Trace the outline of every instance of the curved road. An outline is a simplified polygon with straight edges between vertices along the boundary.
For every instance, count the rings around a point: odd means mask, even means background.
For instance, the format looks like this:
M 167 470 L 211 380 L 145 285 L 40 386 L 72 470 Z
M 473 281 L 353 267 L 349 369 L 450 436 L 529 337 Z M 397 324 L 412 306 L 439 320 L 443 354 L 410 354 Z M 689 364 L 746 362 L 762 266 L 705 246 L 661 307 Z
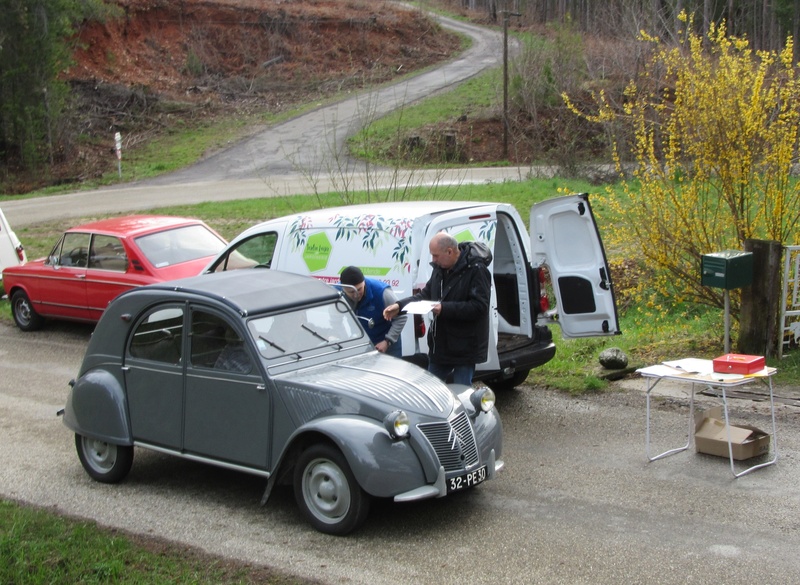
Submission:
M 371 121 L 432 94 L 452 87 L 490 68 L 502 65 L 502 33 L 443 17 L 438 17 L 444 27 L 468 35 L 472 40 L 472 46 L 457 58 L 429 71 L 381 88 L 364 92 L 334 104 L 322 107 L 270 128 L 242 142 L 209 157 L 188 168 L 151 180 L 110 188 L 49 197 L 4 202 L 2 208 L 8 220 L 15 228 L 37 222 L 96 214 L 145 210 L 167 205 L 191 204 L 211 200 L 227 200 L 343 190 L 377 189 L 389 187 L 490 181 L 522 178 L 528 169 L 510 168 L 397 171 L 389 169 L 367 168 L 346 156 L 345 139 Z

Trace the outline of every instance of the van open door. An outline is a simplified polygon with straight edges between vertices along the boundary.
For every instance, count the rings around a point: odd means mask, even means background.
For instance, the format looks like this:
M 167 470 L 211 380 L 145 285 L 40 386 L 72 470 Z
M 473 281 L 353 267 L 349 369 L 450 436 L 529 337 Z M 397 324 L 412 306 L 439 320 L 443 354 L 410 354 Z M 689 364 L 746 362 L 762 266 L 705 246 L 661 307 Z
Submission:
M 557 198 L 538 203 L 531 208 L 530 223 L 531 247 L 534 265 L 545 266 L 549 272 L 557 304 L 554 314 L 550 315 L 555 323 L 560 326 L 565 337 L 582 337 L 620 334 L 613 287 L 604 249 L 589 202 L 589 195 L 584 193 Z

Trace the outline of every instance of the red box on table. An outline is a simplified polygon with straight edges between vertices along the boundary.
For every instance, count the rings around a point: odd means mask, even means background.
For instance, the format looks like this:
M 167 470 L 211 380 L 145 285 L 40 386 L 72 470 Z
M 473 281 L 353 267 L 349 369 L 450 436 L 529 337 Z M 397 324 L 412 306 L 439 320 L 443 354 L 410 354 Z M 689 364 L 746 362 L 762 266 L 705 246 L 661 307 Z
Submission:
M 750 374 L 763 370 L 765 366 L 765 357 L 759 356 L 740 354 L 725 354 L 713 360 L 713 371 L 717 373 Z

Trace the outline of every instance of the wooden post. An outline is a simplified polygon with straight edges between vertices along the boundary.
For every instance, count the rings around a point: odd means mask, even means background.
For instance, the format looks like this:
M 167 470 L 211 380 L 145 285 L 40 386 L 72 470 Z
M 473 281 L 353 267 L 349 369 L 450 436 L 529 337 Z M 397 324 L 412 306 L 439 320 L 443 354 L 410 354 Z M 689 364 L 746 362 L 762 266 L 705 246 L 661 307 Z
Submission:
M 770 357 L 777 356 L 778 342 L 778 322 L 780 313 L 781 291 L 781 263 L 783 248 L 779 241 L 745 240 L 744 250 L 753 253 L 753 285 L 742 289 L 740 327 L 737 347 L 738 353 Z

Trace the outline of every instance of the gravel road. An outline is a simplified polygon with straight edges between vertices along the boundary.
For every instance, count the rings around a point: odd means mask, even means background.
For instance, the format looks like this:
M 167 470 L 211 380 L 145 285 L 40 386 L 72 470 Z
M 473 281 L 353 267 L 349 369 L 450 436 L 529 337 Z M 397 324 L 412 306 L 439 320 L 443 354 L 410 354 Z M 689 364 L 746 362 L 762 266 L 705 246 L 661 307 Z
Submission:
M 64 405 L 69 379 L 75 375 L 92 328 L 55 322 L 41 332 L 26 334 L 0 323 L 0 495 L 144 535 L 156 535 L 213 553 L 332 583 L 395 585 L 398 581 L 438 584 L 488 583 L 591 584 L 645 583 L 649 584 L 736 583 L 796 584 L 800 579 L 798 519 L 800 507 L 798 452 L 800 439 L 797 407 L 778 407 L 779 463 L 734 480 L 725 459 L 688 452 L 649 464 L 644 457 L 644 384 L 640 378 L 618 386 L 616 392 L 578 398 L 529 386 L 500 396 L 498 406 L 504 421 L 506 470 L 496 479 L 458 497 L 411 504 L 376 503 L 363 530 L 345 539 L 315 533 L 301 518 L 289 489 L 279 488 L 266 508 L 258 507 L 264 484 L 261 479 L 138 450 L 130 477 L 118 486 L 92 482 L 80 467 L 72 437 L 55 413 Z M 687 415 L 685 389 L 663 386 L 654 417 L 655 450 L 677 445 L 685 435 Z M 769 428 L 763 405 L 738 400 L 732 407 L 734 419 Z

